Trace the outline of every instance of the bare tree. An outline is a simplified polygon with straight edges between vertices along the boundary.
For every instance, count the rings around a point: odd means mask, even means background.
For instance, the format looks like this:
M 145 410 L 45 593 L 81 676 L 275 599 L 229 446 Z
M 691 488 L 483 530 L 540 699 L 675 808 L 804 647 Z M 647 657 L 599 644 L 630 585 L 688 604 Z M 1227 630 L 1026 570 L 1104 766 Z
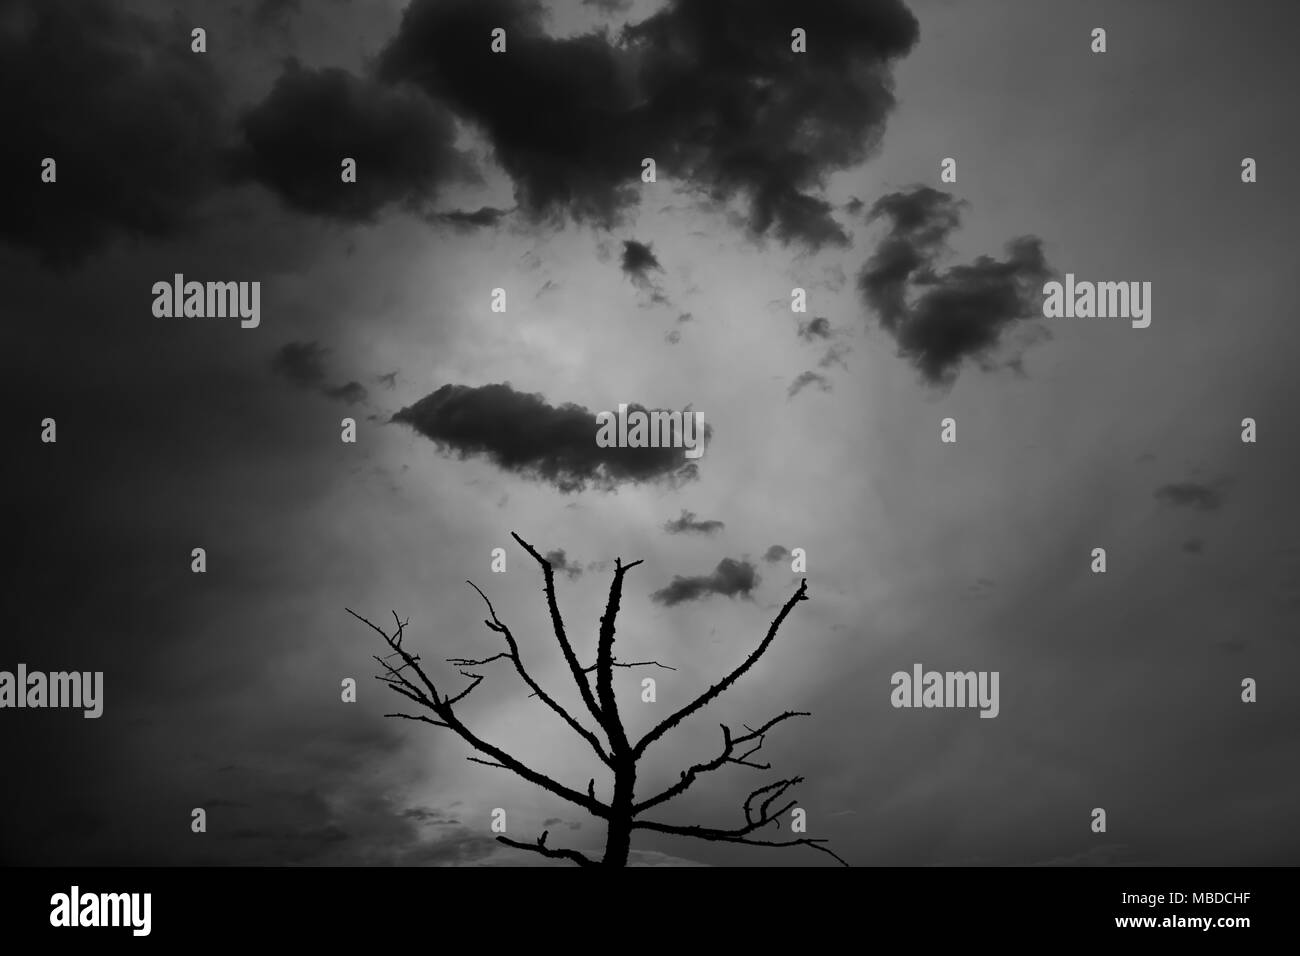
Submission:
M 507 649 L 483 659 L 447 658 L 470 683 L 453 696 L 440 693 L 420 665 L 421 658 L 403 647 L 405 623 L 394 613 L 395 629 L 391 634 L 348 608 L 348 612 L 380 634 L 392 653 L 374 658 L 384 670 L 377 678 L 428 713 L 384 715 L 423 722 L 453 731 L 483 756 L 468 756 L 469 761 L 508 770 L 607 822 L 605 855 L 598 861 L 576 850 L 548 847 L 546 831 L 532 844 L 497 836 L 500 843 L 586 866 L 626 866 L 633 830 L 644 830 L 718 842 L 771 847 L 810 846 L 848 865 L 826 845 L 825 838 L 770 839 L 768 827 L 780 828 L 780 818 L 796 805 L 795 799 L 776 806 L 803 777 L 783 778 L 752 791 L 743 803 L 744 824 L 729 828 L 675 825 L 642 818 L 645 813 L 685 793 L 704 774 L 731 764 L 767 771 L 771 765 L 751 760 L 763 745 L 767 732 L 781 721 L 810 714 L 789 710 L 737 736 L 723 723 L 721 753 L 682 772 L 679 780 L 659 793 L 638 801 L 635 794 L 638 763 L 651 744 L 708 704 L 740 679 L 770 647 L 781 625 L 796 604 L 807 599 L 806 578 L 776 616 L 760 644 L 738 667 L 633 743 L 624 728 L 613 689 L 613 669 L 647 666 L 667 667 L 657 661 L 619 662 L 614 655 L 615 623 L 620 604 L 624 575 L 642 561 L 625 564 L 617 560 L 605 612 L 601 619 L 594 665 L 583 668 L 567 635 L 557 604 L 552 564 L 534 548 L 513 532 L 514 539 L 542 566 L 547 602 L 555 636 L 583 701 L 604 739 L 569 713 L 533 679 L 525 667 L 514 634 L 498 617 L 489 598 L 472 582 L 491 614 L 484 625 L 504 638 Z M 588 783 L 585 793 L 562 784 L 476 735 L 457 715 L 453 707 L 475 690 L 485 677 L 462 668 L 476 667 L 507 659 L 530 690 L 589 744 L 613 775 L 613 794 L 607 802 L 597 798 L 594 778 Z M 588 675 L 595 674 L 594 691 Z

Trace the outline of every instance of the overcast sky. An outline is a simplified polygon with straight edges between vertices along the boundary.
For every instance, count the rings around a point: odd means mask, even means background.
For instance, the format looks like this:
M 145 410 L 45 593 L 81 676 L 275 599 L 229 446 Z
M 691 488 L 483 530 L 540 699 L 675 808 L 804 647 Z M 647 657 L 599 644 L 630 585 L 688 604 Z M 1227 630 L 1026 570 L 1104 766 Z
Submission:
M 1260 864 L 1297 862 L 1300 552 L 1296 539 L 1294 228 L 1294 3 L 1030 1 L 466 0 L 180 3 L 2 0 L 0 47 L 2 158 L 0 244 L 11 516 L 2 669 L 104 671 L 104 717 L 53 710 L 0 711 L 10 785 L 0 795 L 0 858 L 12 863 L 534 863 L 493 841 L 491 810 L 507 808 L 510 834 L 600 854 L 604 825 L 505 772 L 465 761 L 470 748 L 446 731 L 381 716 L 405 704 L 373 680 L 380 640 L 346 613 L 411 618 L 406 640 L 429 662 L 502 650 L 466 577 L 489 594 L 540 681 L 579 706 L 550 629 L 537 566 L 509 535 L 565 557 L 558 598 L 581 657 L 590 657 L 615 558 L 645 561 L 628 574 L 617 633 L 620 657 L 676 667 L 617 675 L 625 722 L 641 734 L 745 659 L 800 581 L 779 549 L 806 549 L 808 594 L 746 679 L 650 750 L 637 791 L 645 797 L 720 749 L 719 723 L 753 726 L 787 709 L 813 713 L 773 729 L 762 752 L 774 770 L 726 767 L 656 818 L 735 827 L 744 795 L 768 780 L 797 774 L 810 829 L 853 864 Z M 478 733 L 580 790 L 598 770 L 584 744 L 498 661 L 460 711 Z M 623 404 L 702 412 L 711 438 L 701 459 L 596 449 L 594 413 Z M 1000 672 L 1000 715 L 890 707 L 891 673 L 925 668 Z M 261 282 L 261 322 L 153 316 L 151 287 L 173 277 Z M 1152 321 L 1041 318 L 1043 280 L 1150 281 Z M 831 862 L 811 850 L 732 847 L 636 833 L 634 861 L 777 866 Z M 340 157 L 358 158 L 358 183 L 339 183 Z M 504 56 L 487 48 L 494 26 L 508 30 Z M 190 833 L 192 808 L 207 809 L 208 833 Z M 792 28 L 807 29 L 807 54 L 790 53 Z M 43 418 L 57 419 L 57 444 L 38 441 Z M 1258 703 L 1241 702 L 1242 678 L 1258 679 Z M 356 444 L 339 441 L 343 416 L 358 421 Z M 190 52 L 192 27 L 207 29 L 207 53 Z M 207 549 L 207 573 L 190 573 L 192 548 Z M 342 678 L 358 679 L 358 702 L 340 701 Z M 45 156 L 57 158 L 57 184 L 38 178 Z M 1107 29 L 1107 53 L 1090 52 L 1092 28 Z M 1090 832 L 1092 808 L 1107 809 L 1107 833 Z M 791 313 L 792 288 L 807 290 L 808 313 Z M 1258 183 L 1241 182 L 1242 158 L 1258 161 Z M 1244 416 L 1258 421 L 1256 444 L 1239 440 Z M 641 182 L 641 158 L 656 158 L 657 183 Z M 939 442 L 943 418 L 957 420 L 956 444 Z M 1107 573 L 1089 571 L 1094 547 L 1107 549 Z M 641 702 L 642 677 L 657 679 L 657 702 Z M 507 573 L 490 572 L 495 547 L 507 550 Z M 592 442 L 569 439 L 589 415 Z

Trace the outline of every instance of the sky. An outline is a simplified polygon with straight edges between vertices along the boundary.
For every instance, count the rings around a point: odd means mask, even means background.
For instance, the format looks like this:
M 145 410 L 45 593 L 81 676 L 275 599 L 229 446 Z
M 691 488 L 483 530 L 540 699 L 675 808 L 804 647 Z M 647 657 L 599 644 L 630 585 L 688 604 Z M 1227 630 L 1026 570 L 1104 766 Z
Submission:
M 592 655 L 616 557 L 631 562 L 618 620 L 618 657 L 674 667 L 619 671 L 615 688 L 628 729 L 641 735 L 746 659 L 805 576 L 809 591 L 745 679 L 649 749 L 637 780 L 640 799 L 719 752 L 722 731 L 799 710 L 764 739 L 765 770 L 727 765 L 651 816 L 670 823 L 739 826 L 748 792 L 794 774 L 809 830 L 853 865 L 1271 865 L 1297 862 L 1300 548 L 1297 544 L 1293 276 L 1293 3 L 842 0 L 192 2 L 0 0 L 0 82 L 25 93 L 0 102 L 0 260 L 10 542 L 0 669 L 103 671 L 104 716 L 49 709 L 0 710 L 0 748 L 15 784 L 0 791 L 0 860 L 12 864 L 527 865 L 553 862 L 497 843 L 491 813 L 505 808 L 510 836 L 601 854 L 604 824 L 507 772 L 467 761 L 471 748 L 448 731 L 383 716 L 405 705 L 374 679 L 384 644 L 345 609 L 380 623 L 410 618 L 405 638 L 450 691 L 465 681 L 445 659 L 502 651 L 469 578 L 513 629 L 532 674 L 578 715 L 582 704 L 552 635 L 538 566 L 510 535 L 554 556 L 559 607 L 581 659 Z M 478 734 L 578 790 L 601 771 L 585 744 L 499 661 L 457 710 Z M 595 446 L 595 413 L 623 405 L 702 412 L 710 432 L 704 456 Z M 1083 280 L 1151 282 L 1151 320 L 1042 318 L 1042 283 L 1069 273 Z M 892 673 L 925 669 L 1000 673 L 1000 713 L 892 707 Z M 201 281 L 260 281 L 261 322 L 154 315 L 152 285 L 178 274 Z M 811 849 L 735 846 L 637 831 L 635 864 L 833 865 Z M 357 159 L 357 182 L 339 181 L 343 156 Z M 42 158 L 57 159 L 57 182 L 41 182 Z

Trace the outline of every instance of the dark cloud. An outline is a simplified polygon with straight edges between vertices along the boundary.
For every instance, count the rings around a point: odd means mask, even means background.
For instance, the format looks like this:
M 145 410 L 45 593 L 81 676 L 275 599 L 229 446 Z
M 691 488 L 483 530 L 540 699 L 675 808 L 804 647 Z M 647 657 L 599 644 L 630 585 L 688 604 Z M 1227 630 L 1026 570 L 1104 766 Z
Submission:
M 651 600 L 669 606 L 700 599 L 715 594 L 734 598 L 737 594 L 747 598 L 760 581 L 756 569 L 750 562 L 724 557 L 710 575 L 685 577 L 676 575 L 668 586 L 651 594 Z
M 811 342 L 816 339 L 829 339 L 832 335 L 831 327 L 828 319 L 824 317 L 816 317 L 810 320 L 799 322 L 797 334 L 803 341 Z
M 301 0 L 259 0 L 252 14 L 254 23 L 260 28 L 267 29 L 284 29 L 292 19 L 301 12 Z
M 324 387 L 321 392 L 327 397 L 351 405 L 360 404 L 366 400 L 368 393 L 364 386 L 354 380 L 341 385 Z
M 394 371 L 376 376 L 375 381 L 383 385 L 390 390 L 394 389 L 396 385 L 396 380 L 398 372 L 395 369 Z
M 422 824 L 443 826 L 452 825 L 459 825 L 460 821 L 441 809 L 424 806 L 406 808 L 402 813 L 401 817 L 413 819 Z
M 679 518 L 668 521 L 664 526 L 664 530 L 670 534 L 691 533 L 696 533 L 709 535 L 723 529 L 725 525 L 722 521 L 714 520 L 698 520 L 694 512 L 683 509 Z
M 317 388 L 323 383 L 325 376 L 324 362 L 330 351 L 314 342 L 290 342 L 281 347 L 273 356 L 271 364 L 272 371 L 298 387 Z
M 310 69 L 291 59 L 265 99 L 243 115 L 240 121 L 245 143 L 234 154 L 239 175 L 261 182 L 299 211 L 350 221 L 372 221 L 385 206 L 394 205 L 422 213 L 447 180 L 471 178 L 474 174 L 466 158 L 454 147 L 455 127 L 450 114 L 413 90 L 389 87 L 338 68 Z M 343 183 L 341 163 L 345 157 L 357 160 L 356 183 Z
M 559 825 L 564 822 L 561 818 L 555 817 L 550 817 L 543 821 L 543 827 L 548 828 Z
M 779 562 L 789 557 L 791 553 L 788 549 L 780 545 L 771 545 L 764 554 L 764 561 L 771 563 Z
M 589 486 L 608 491 L 623 483 L 661 482 L 675 486 L 698 477 L 698 464 L 684 460 L 683 448 L 600 448 L 596 443 L 597 428 L 595 413 L 574 403 L 551 407 L 541 395 L 518 392 L 507 383 L 481 386 L 445 385 L 419 401 L 398 411 L 391 420 L 409 425 L 448 453 L 464 458 L 481 455 L 500 468 L 532 480 L 550 483 L 563 492 L 581 491 Z M 705 425 L 705 448 L 711 435 L 712 427 Z M 642 405 L 629 405 L 629 411 L 646 411 Z
M 1039 312 L 1042 283 L 1052 274 L 1043 256 L 1040 239 L 1028 235 L 1008 242 L 1004 261 L 981 255 L 969 264 L 953 266 L 940 273 L 934 268 L 951 232 L 959 225 L 962 205 L 953 195 L 924 186 L 884 196 L 873 205 L 867 220 L 887 219 L 889 232 L 859 273 L 858 286 L 866 304 L 877 313 L 881 326 L 895 338 L 901 354 L 912 362 L 930 384 L 950 384 L 965 359 L 972 358 L 988 368 L 991 354 L 1003 341 L 1005 331 L 1016 321 Z M 916 292 L 914 301 L 908 302 L 908 292 Z
M 483 206 L 476 210 L 451 210 L 437 213 L 436 218 L 440 221 L 448 223 L 462 230 L 496 226 L 510 211 L 493 207 Z
M 224 181 L 223 138 L 228 128 L 220 85 L 207 59 L 190 53 L 188 28 L 179 33 L 175 23 L 156 24 L 127 11 L 125 5 L 98 0 L 10 0 L 0 7 L 0 87 L 9 92 L 0 99 L 0 126 L 6 144 L 0 151 L 0 238 L 32 251 L 48 265 L 72 267 L 119 236 L 170 238 L 197 222 L 199 205 Z M 57 182 L 41 182 L 42 162 L 47 156 L 57 162 Z
M 621 269 L 639 288 L 648 288 L 651 284 L 649 272 L 655 270 L 662 272 L 662 268 L 650 245 L 633 240 L 624 240 L 621 261 Z
M 1195 554 L 1201 554 L 1204 550 L 1204 543 L 1202 539 L 1196 538 L 1187 539 L 1182 545 L 1180 549 L 1186 553 Z
M 632 4 L 632 0 L 582 0 L 583 6 L 592 6 L 604 13 L 609 14 L 623 12 L 631 8 Z
M 367 390 L 360 383 L 353 381 L 338 385 L 330 385 L 326 383 L 325 361 L 331 351 L 314 342 L 290 342 L 280 348 L 272 357 L 271 366 L 272 372 L 282 377 L 292 384 L 300 388 L 316 391 L 330 399 L 352 404 L 364 402 L 368 396 Z
M 792 398 L 807 387 L 814 384 L 823 392 L 830 392 L 832 388 L 830 381 L 822 374 L 808 370 L 799 374 L 788 388 L 788 398 Z
M 792 21 L 789 5 L 781 0 L 671 0 L 657 13 L 612 35 L 605 31 L 556 38 L 544 32 L 544 6 L 535 0 L 416 0 L 406 9 L 399 32 L 379 57 L 379 75 L 387 81 L 410 81 L 481 129 L 491 142 L 496 158 L 514 182 L 519 205 L 535 216 L 560 213 L 609 225 L 641 194 L 641 161 L 653 157 L 659 174 L 683 180 L 705 200 L 745 199 L 748 204 L 747 224 L 754 232 L 814 246 L 848 243 L 827 202 L 816 195 L 828 173 L 858 164 L 876 147 L 893 103 L 891 65 L 918 40 L 918 24 L 901 0 L 805 0 Z M 807 55 L 791 52 L 791 28 L 796 21 L 809 35 Z M 494 56 L 486 39 L 497 26 L 507 31 L 508 53 Z
M 681 339 L 681 335 L 680 331 L 674 329 L 666 333 L 664 337 L 666 342 L 672 345 L 675 345 L 679 343 Z
M 567 574 L 571 580 L 581 576 L 583 569 L 581 564 L 567 558 L 566 553 L 562 548 L 547 552 L 544 556 L 556 572 Z
M 1205 511 L 1218 510 L 1224 502 L 1224 495 L 1219 489 L 1192 481 L 1165 484 L 1155 490 L 1154 497 L 1171 505 Z

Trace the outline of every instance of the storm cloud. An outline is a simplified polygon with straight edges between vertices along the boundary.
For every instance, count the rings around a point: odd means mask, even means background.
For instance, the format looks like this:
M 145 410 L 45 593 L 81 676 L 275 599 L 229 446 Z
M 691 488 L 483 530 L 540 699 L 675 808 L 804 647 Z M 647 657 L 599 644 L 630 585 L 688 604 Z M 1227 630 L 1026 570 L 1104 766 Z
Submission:
M 892 62 L 908 53 L 919 37 L 917 21 L 900 0 L 811 0 L 799 6 L 798 25 L 807 32 L 810 54 L 792 52 L 790 6 L 779 0 L 672 0 L 659 12 L 612 35 L 603 30 L 556 38 L 544 31 L 544 6 L 531 0 L 417 0 L 406 9 L 399 32 L 379 57 L 378 76 L 391 83 L 410 81 L 484 132 L 498 161 L 513 180 L 519 204 L 536 217 L 560 213 L 610 226 L 640 196 L 642 159 L 651 155 L 659 173 L 676 177 L 706 200 L 742 199 L 747 205 L 746 221 L 752 232 L 813 247 L 847 244 L 848 236 L 832 216 L 832 205 L 817 194 L 828 173 L 860 163 L 876 148 L 893 105 Z M 507 56 L 495 56 L 484 39 L 497 27 L 507 31 Z
M 392 421 L 408 425 L 446 452 L 463 458 L 483 456 L 499 468 L 530 480 L 545 482 L 566 493 L 592 488 L 609 491 L 620 485 L 661 482 L 674 486 L 697 477 L 696 463 L 685 461 L 682 448 L 662 447 L 656 448 L 598 447 L 596 413 L 572 402 L 553 407 L 540 395 L 515 391 L 507 382 L 476 387 L 448 384 L 393 415 Z M 647 411 L 642 405 L 629 405 L 629 411 Z M 705 426 L 706 443 L 712 428 Z
M 1006 258 L 1001 260 L 982 255 L 969 264 L 954 265 L 941 272 L 935 267 L 950 234 L 960 225 L 962 203 L 950 194 L 926 186 L 882 196 L 872 207 L 867 221 L 887 220 L 887 234 L 860 272 L 857 285 L 866 305 L 878 316 L 881 327 L 895 339 L 900 354 L 911 362 L 929 384 L 951 384 L 965 360 L 972 359 L 987 367 L 1010 325 L 1039 311 L 1042 283 L 1053 274 L 1045 261 L 1040 240 L 1030 235 L 1014 239 L 1006 245 Z

